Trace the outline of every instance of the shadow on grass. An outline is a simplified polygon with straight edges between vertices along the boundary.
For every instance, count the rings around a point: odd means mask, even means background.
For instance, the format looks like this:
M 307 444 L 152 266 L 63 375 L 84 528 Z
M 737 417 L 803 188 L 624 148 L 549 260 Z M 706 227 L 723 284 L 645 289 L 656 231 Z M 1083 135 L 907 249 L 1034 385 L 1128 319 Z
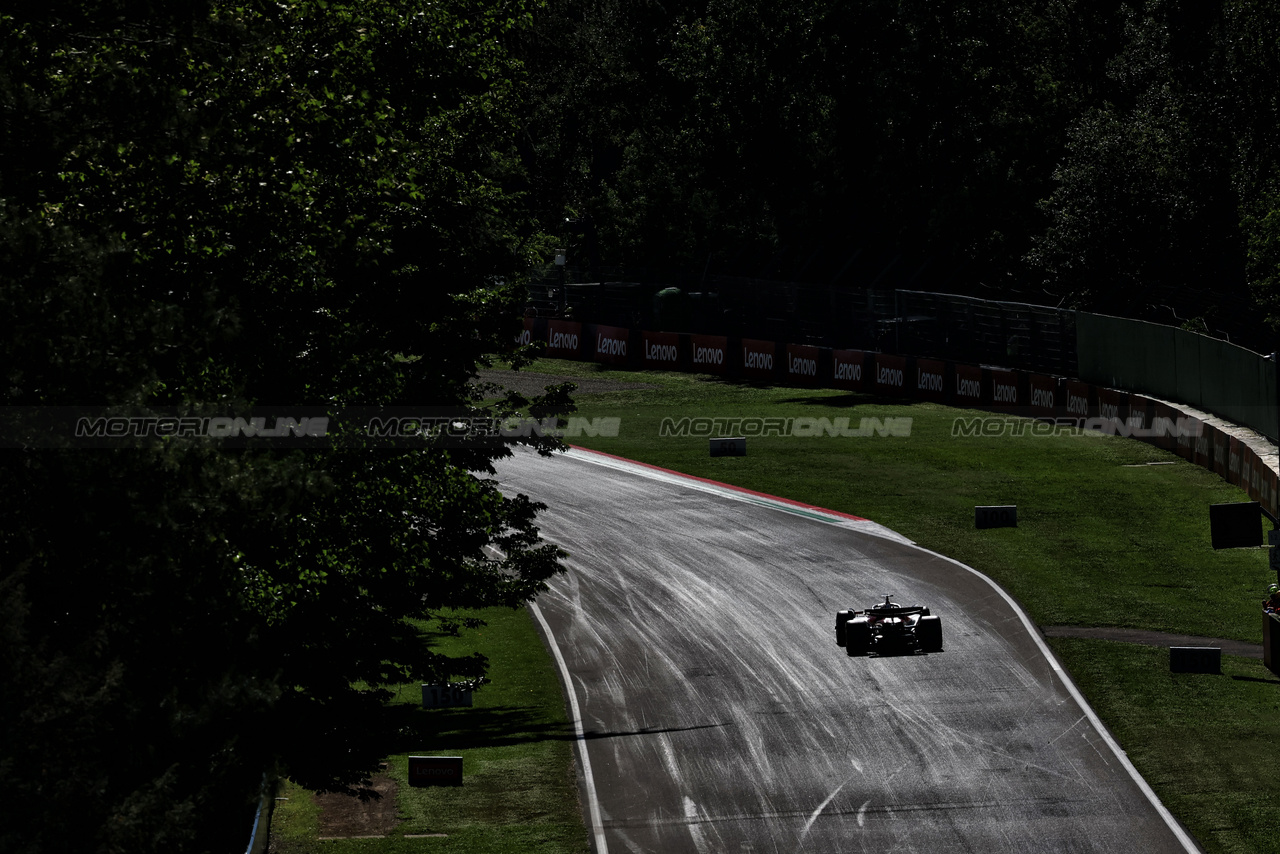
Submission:
M 378 740 L 387 754 L 406 753 L 426 749 L 434 751 L 500 747 L 549 741 L 570 741 L 578 739 L 569 722 L 549 722 L 536 707 L 505 706 L 481 708 L 427 709 L 405 704 L 385 707 L 380 720 L 370 726 L 369 733 Z M 586 731 L 582 737 L 588 740 L 679 732 L 724 727 L 724 722 L 682 727 L 646 727 L 631 731 Z
M 827 389 L 828 395 L 814 394 L 784 398 L 776 402 L 783 404 L 793 404 L 840 409 L 866 405 L 912 406 L 922 402 L 903 397 L 897 397 L 864 392 L 841 392 L 836 389 Z M 779 389 L 800 392 L 805 391 L 792 386 L 779 384 L 772 382 L 729 377 L 709 376 L 698 378 L 705 383 L 735 388 L 763 391 Z
M 569 724 L 547 720 L 543 711 L 535 707 L 504 706 L 475 708 L 427 709 L 405 704 L 385 707 L 379 729 L 387 753 L 405 753 L 426 748 L 432 750 L 453 750 L 500 747 L 554 740 L 571 740 L 574 736 Z
M 1234 675 L 1230 678 L 1237 681 L 1243 681 L 1256 682 L 1266 684 L 1280 684 L 1280 679 L 1276 678 L 1264 678 L 1238 675 Z
M 778 403 L 838 409 L 853 409 L 860 406 L 880 406 L 913 407 L 928 402 L 913 399 L 868 393 L 850 393 L 838 396 L 821 396 L 815 395 L 784 398 Z

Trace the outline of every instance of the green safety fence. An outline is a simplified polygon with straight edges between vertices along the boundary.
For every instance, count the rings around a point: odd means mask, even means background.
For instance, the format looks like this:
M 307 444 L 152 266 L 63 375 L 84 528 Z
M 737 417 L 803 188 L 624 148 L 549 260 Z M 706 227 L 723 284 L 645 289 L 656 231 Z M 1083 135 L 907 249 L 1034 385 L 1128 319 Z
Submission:
M 1228 342 L 1173 327 L 1143 321 L 1079 312 L 1076 319 L 1077 347 L 1080 379 L 1094 384 L 1137 392 L 1156 398 L 1184 403 L 1254 430 L 1275 441 L 1280 437 L 1277 409 L 1276 363 L 1273 357 L 1264 356 Z

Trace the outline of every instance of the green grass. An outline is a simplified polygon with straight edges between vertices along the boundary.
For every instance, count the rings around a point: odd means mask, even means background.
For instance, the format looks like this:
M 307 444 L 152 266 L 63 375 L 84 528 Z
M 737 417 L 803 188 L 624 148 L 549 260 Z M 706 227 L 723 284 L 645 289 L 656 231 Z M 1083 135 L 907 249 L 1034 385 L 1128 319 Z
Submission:
M 1262 591 L 1275 578 L 1262 549 L 1213 551 L 1209 540 L 1208 505 L 1248 500 L 1242 491 L 1201 468 L 1139 441 L 1088 434 L 982 438 L 951 435 L 954 420 L 983 414 L 928 404 L 908 404 L 836 391 L 791 389 L 680 374 L 612 371 L 590 364 L 543 360 L 528 369 L 557 375 L 652 383 L 657 388 L 580 395 L 578 416 L 620 418 L 619 436 L 571 438 L 571 443 L 853 514 L 885 524 L 925 546 L 978 568 L 1015 596 L 1038 624 L 1128 627 L 1260 643 Z M 1224 675 L 1170 674 L 1166 649 L 1091 640 L 1053 639 L 1052 645 L 1091 703 L 1163 801 L 1210 852 L 1280 851 L 1273 805 L 1280 802 L 1280 778 L 1272 745 L 1280 744 L 1280 682 L 1257 661 L 1224 656 Z M 747 438 L 748 456 L 710 458 L 706 438 L 660 436 L 662 420 L 685 418 L 848 418 L 855 428 L 862 418 L 912 418 L 911 435 L 857 438 L 769 436 Z M 973 506 L 980 504 L 1018 504 L 1018 528 L 979 531 L 974 528 Z
M 403 716 L 397 745 L 389 745 L 389 774 L 400 783 L 398 801 L 400 824 L 387 839 L 319 840 L 319 815 L 307 791 L 289 782 L 280 794 L 289 800 L 278 802 L 272 828 L 279 854 L 332 853 L 392 854 L 396 852 L 540 852 L 558 854 L 589 851 L 572 766 L 573 737 L 555 668 L 527 612 L 500 608 L 468 613 L 488 620 L 486 628 L 462 631 L 459 637 L 432 635 L 433 647 L 448 654 L 482 653 L 490 658 L 490 682 L 474 694 L 474 708 L 422 710 L 420 684 L 402 685 L 393 703 L 393 711 Z M 462 787 L 408 787 L 407 760 L 408 755 L 462 755 L 465 764 Z M 443 833 L 446 837 L 408 839 L 408 835 Z

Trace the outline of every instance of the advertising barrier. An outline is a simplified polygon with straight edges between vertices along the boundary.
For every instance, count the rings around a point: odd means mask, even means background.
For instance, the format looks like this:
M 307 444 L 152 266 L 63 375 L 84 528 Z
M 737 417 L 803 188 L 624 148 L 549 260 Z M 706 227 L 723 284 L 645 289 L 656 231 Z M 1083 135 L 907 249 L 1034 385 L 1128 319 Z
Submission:
M 867 367 L 869 359 L 869 354 L 863 351 L 855 350 L 832 350 L 832 385 L 837 388 L 855 391 L 864 391 L 869 387 L 866 381 Z
M 1097 404 L 1099 417 L 1121 423 L 1125 422 L 1129 416 L 1128 401 L 1129 394 L 1112 388 L 1097 388 Z
M 623 366 L 629 364 L 628 353 L 628 346 L 630 333 L 629 329 L 620 327 L 600 325 L 592 325 L 592 341 L 594 356 L 594 360 L 598 363 Z
M 522 329 L 516 339 L 517 345 L 523 346 L 531 343 L 535 340 L 536 330 L 538 323 L 537 318 L 529 317 L 522 317 Z
M 941 403 L 945 401 L 947 385 L 945 381 L 946 365 L 942 360 L 922 359 L 915 359 L 911 374 L 913 378 L 913 396 L 920 399 Z
M 678 370 L 681 366 L 681 336 L 675 333 L 655 332 L 645 330 L 640 333 L 641 354 L 640 365 L 647 370 Z
M 1200 420 L 1183 415 L 1175 408 L 1170 407 L 1176 436 L 1176 453 L 1184 459 L 1190 462 L 1195 462 L 1197 439 L 1203 434 L 1204 424 Z
M 787 380 L 790 384 L 802 386 L 817 386 L 819 377 L 819 365 L 822 360 L 820 348 L 814 346 L 787 344 L 786 349 Z
M 696 373 L 707 373 L 721 375 L 728 373 L 728 338 L 723 336 L 695 335 L 689 335 L 691 350 L 691 370 Z
M 1258 500 L 1264 509 L 1272 515 L 1276 515 L 1277 496 L 1276 491 L 1276 474 L 1263 459 L 1259 458 L 1258 468 L 1259 472 L 1259 495 Z
M 1154 435 L 1152 440 L 1154 444 L 1163 449 L 1184 457 L 1188 454 L 1183 450 L 1178 433 L 1177 412 L 1168 405 L 1159 401 L 1152 401 L 1148 404 L 1151 414 L 1150 427 Z
M 1255 501 L 1260 501 L 1260 461 L 1252 448 L 1245 446 L 1242 453 L 1243 474 L 1243 486 L 1248 496 Z
M 1202 423 L 1200 429 L 1200 435 L 1193 438 L 1193 461 L 1197 465 L 1212 470 L 1214 454 L 1215 438 L 1219 431 L 1210 425 Z
M 1127 414 L 1124 421 L 1134 433 L 1133 435 L 1143 436 L 1150 428 L 1152 415 L 1150 407 L 1151 401 L 1146 397 L 1132 393 L 1127 395 Z
M 1256 500 L 1264 507 L 1270 507 L 1272 503 L 1271 485 L 1268 468 L 1262 458 L 1258 458 L 1254 468 L 1257 473 Z
M 1027 382 L 1029 394 L 1030 414 L 1034 417 L 1053 418 L 1060 414 L 1057 408 L 1058 398 L 1058 382 L 1056 378 L 1039 374 L 1027 374 Z
M 749 379 L 770 380 L 775 378 L 777 367 L 777 347 L 776 342 L 753 339 L 741 339 L 741 362 L 739 366 L 742 376 Z
M 988 372 L 988 376 L 990 392 L 989 403 L 1005 411 L 1019 409 L 1024 403 L 1025 395 L 1020 393 L 1021 384 L 1019 373 L 1011 371 L 993 369 Z
M 583 346 L 582 324 L 574 321 L 554 320 L 547 321 L 547 348 L 546 353 L 547 357 L 577 359 L 581 358 Z
M 952 401 L 958 406 L 978 406 L 984 402 L 983 395 L 983 370 L 979 367 L 968 365 L 957 364 L 953 366 Z
M 906 357 L 880 353 L 876 353 L 872 359 L 874 370 L 872 390 L 879 394 L 895 396 L 903 396 L 907 393 L 906 378 L 907 363 Z
M 1213 433 L 1213 452 L 1212 468 L 1214 472 L 1224 480 L 1228 480 L 1228 462 L 1231 436 L 1223 431 L 1216 429 Z
M 1063 398 L 1062 403 L 1067 417 L 1083 419 L 1098 417 L 1096 402 L 1097 393 L 1092 385 L 1078 381 L 1067 380 L 1060 384 Z

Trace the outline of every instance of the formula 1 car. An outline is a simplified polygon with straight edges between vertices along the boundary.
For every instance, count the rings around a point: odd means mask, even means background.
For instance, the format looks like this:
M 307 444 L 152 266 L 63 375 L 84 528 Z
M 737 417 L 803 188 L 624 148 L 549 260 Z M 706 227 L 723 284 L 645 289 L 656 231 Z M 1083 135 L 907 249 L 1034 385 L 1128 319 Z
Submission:
M 865 655 L 873 651 L 881 655 L 893 652 L 912 654 L 918 651 L 926 653 L 943 651 L 940 617 L 931 615 L 928 607 L 918 605 L 902 606 L 891 601 L 891 595 L 886 595 L 884 602 L 872 606 L 864 611 L 843 610 L 836 613 L 836 636 L 838 645 L 845 647 L 848 656 Z

